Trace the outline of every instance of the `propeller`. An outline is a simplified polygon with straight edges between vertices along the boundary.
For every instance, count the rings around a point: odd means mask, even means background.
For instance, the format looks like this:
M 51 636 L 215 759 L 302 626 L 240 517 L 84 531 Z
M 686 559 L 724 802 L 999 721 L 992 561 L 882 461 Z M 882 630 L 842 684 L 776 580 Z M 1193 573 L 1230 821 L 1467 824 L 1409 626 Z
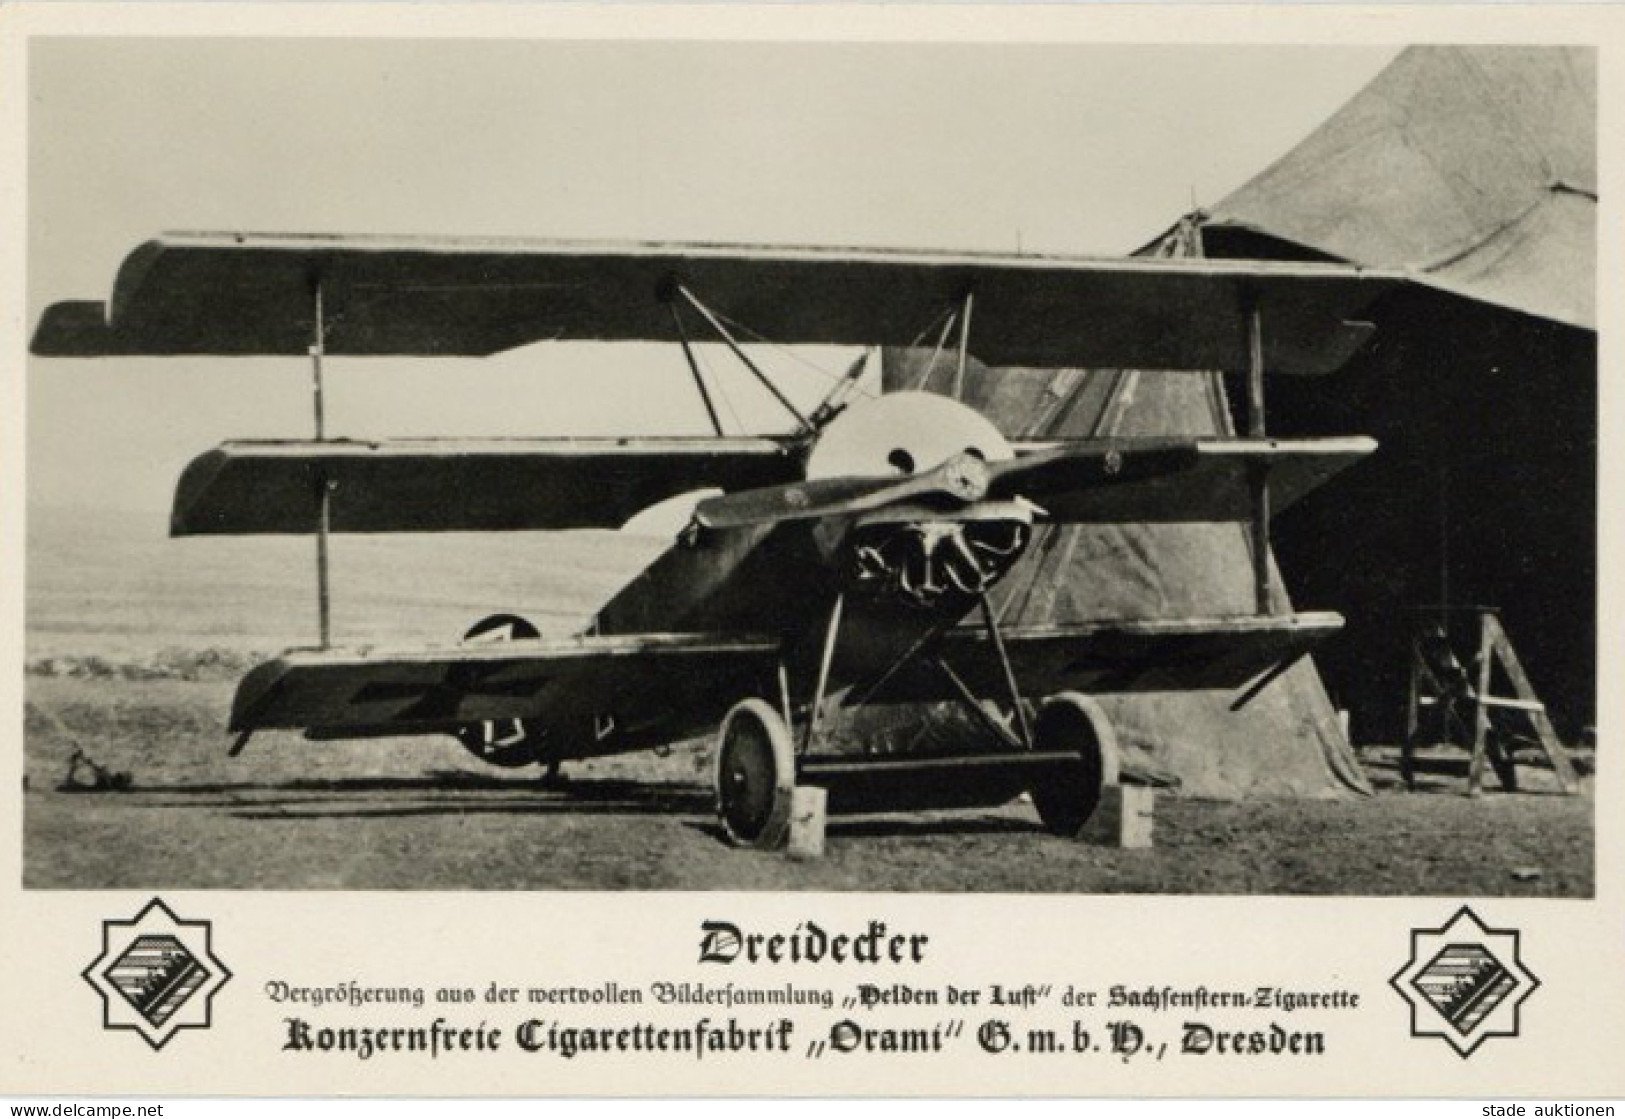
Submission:
M 694 516 L 705 529 L 724 529 L 855 514 L 905 501 L 937 498 L 967 505 L 985 496 L 991 476 L 990 466 L 980 456 L 968 452 L 953 456 L 926 473 L 902 477 L 850 476 L 814 479 L 722 495 L 700 502 Z
M 905 501 L 936 500 L 964 505 L 989 497 L 1000 500 L 1023 498 L 1040 501 L 1046 494 L 1129 482 L 1176 473 L 1193 465 L 1198 455 L 1193 441 L 1186 440 L 1163 443 L 1147 441 L 1131 447 L 1103 440 L 1059 446 L 991 464 L 971 451 L 952 456 L 931 471 L 909 476 L 845 476 L 813 479 L 721 495 L 701 502 L 694 513 L 698 524 L 709 529 L 724 529 L 857 514 Z
M 996 499 L 1023 497 L 1037 501 L 1049 494 L 1135 482 L 1170 475 L 1194 467 L 1200 454 L 1193 440 L 1137 440 L 1135 446 L 1109 440 L 1092 440 L 1040 450 L 995 464 L 989 486 L 989 496 Z

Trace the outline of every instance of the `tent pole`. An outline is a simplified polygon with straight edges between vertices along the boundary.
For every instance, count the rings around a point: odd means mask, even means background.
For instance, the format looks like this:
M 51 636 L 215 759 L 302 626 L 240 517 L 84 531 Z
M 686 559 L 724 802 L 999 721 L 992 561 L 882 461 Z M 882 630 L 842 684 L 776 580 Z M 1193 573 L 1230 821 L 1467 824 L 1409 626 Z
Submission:
M 326 649 L 331 647 L 329 571 L 329 537 L 331 521 L 331 482 L 324 467 L 318 467 L 316 481 L 318 493 L 317 569 L 320 648 Z M 323 379 L 323 359 L 325 352 L 325 328 L 323 286 L 319 277 L 314 284 L 313 317 L 314 327 L 312 344 L 309 351 L 312 361 L 314 421 L 316 442 L 325 441 L 325 425 Z
M 1256 613 L 1268 616 L 1272 611 L 1269 564 L 1270 517 L 1269 466 L 1266 459 L 1254 463 L 1249 472 L 1253 510 L 1251 536 Z M 1247 304 L 1249 355 L 1248 382 L 1248 434 L 1251 439 L 1266 439 L 1265 379 L 1262 314 L 1255 295 L 1250 295 Z

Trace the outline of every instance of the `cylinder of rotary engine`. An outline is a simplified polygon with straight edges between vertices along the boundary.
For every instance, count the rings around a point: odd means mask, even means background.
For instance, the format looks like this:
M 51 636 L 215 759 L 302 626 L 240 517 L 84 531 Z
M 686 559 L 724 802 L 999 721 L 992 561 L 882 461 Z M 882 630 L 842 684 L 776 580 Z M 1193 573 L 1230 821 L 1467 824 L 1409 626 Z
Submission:
M 1010 502 L 982 503 L 969 506 L 953 515 L 924 508 L 887 509 L 883 515 L 860 518 L 847 525 L 830 555 L 847 589 L 861 596 L 889 600 L 926 610 L 962 611 L 1006 575 L 1025 550 L 1031 535 L 1031 513 L 1024 507 Z

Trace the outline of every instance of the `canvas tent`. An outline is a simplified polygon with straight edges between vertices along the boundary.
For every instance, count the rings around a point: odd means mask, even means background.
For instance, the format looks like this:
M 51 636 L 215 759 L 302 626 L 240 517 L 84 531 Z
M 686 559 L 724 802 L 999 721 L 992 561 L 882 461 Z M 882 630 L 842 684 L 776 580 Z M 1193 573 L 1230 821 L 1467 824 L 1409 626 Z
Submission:
M 1273 547 L 1293 597 L 1307 607 L 1343 611 L 1349 628 L 1237 712 L 1226 694 L 1158 694 L 1105 699 L 1130 763 L 1198 795 L 1315 794 L 1368 790 L 1335 713 L 1346 706 L 1362 741 L 1396 741 L 1403 730 L 1409 608 L 1445 602 L 1497 605 L 1536 685 L 1567 734 L 1591 721 L 1594 708 L 1596 377 L 1594 273 L 1596 56 L 1569 48 L 1428 47 L 1409 49 L 1305 141 L 1209 212 L 1192 216 L 1144 251 L 1262 259 L 1331 260 L 1412 269 L 1419 279 L 1374 307 L 1375 341 L 1344 371 L 1327 377 L 1271 380 L 1269 424 L 1273 434 L 1374 434 L 1379 452 L 1278 518 Z M 1048 530 L 999 590 L 1003 616 L 1025 622 L 1251 610 L 1249 543 L 1241 526 L 1081 526 Z M 1210 434 L 1234 429 L 1225 377 L 1124 370 L 1060 371 L 980 370 L 965 381 L 967 398 L 1011 435 Z M 887 352 L 885 387 L 950 390 L 951 360 L 912 350 Z M 951 734 L 955 718 L 944 711 L 932 726 Z
M 1336 260 L 1413 270 L 1420 282 L 1392 293 L 1375 307 L 1376 342 L 1342 372 L 1311 384 L 1280 379 L 1271 389 L 1271 429 L 1278 434 L 1362 433 L 1379 439 L 1379 453 L 1279 527 L 1275 550 L 1296 594 L 1349 615 L 1349 630 L 1319 658 L 1338 703 L 1351 707 L 1361 739 L 1393 741 L 1402 731 L 1408 640 L 1405 611 L 1440 602 L 1497 606 L 1536 686 L 1567 737 L 1594 722 L 1597 384 L 1595 317 L 1596 162 L 1596 57 L 1590 49 L 1551 47 L 1418 47 L 1409 49 L 1306 140 L 1197 220 L 1201 252 L 1215 257 Z
M 1414 269 L 1425 282 L 1494 306 L 1574 327 L 1595 330 L 1596 142 L 1596 59 L 1590 49 L 1546 47 L 1416 47 L 1408 50 L 1301 144 L 1216 206 L 1203 220 L 1203 239 L 1209 255 L 1307 255 Z
M 1214 692 L 1154 693 L 1099 697 L 1116 730 L 1128 768 L 1194 795 L 1224 797 L 1262 794 L 1312 796 L 1369 791 L 1311 661 L 1301 661 L 1240 710 L 1231 710 L 1235 694 Z M 1256 608 L 1246 525 L 1155 525 L 1083 525 L 1044 528 L 1025 557 L 994 593 L 996 609 L 1010 623 L 1250 613 Z M 1006 370 L 977 367 L 964 381 L 966 399 L 1012 436 L 1210 434 L 1230 432 L 1222 379 L 1218 375 L 1140 371 Z M 884 388 L 950 392 L 955 370 L 950 355 L 901 350 L 885 353 Z M 928 726 L 947 735 L 963 722 L 949 709 Z M 1277 607 L 1289 609 L 1277 577 Z

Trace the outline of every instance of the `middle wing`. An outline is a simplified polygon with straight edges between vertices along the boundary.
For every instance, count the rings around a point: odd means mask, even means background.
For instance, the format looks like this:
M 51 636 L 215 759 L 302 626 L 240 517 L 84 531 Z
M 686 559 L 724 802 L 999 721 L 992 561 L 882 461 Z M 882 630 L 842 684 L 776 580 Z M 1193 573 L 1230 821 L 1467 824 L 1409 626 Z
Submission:
M 997 500 L 1025 499 L 1038 505 L 1050 520 L 1065 523 L 1124 523 L 1245 521 L 1256 515 L 1258 482 L 1267 482 L 1271 509 L 1282 510 L 1376 448 L 1376 442 L 1364 436 L 1299 440 L 1178 438 L 1088 439 L 1016 445 L 1017 456 L 970 471 L 987 476 L 980 482 L 963 473 L 969 465 L 958 455 L 921 474 L 819 478 L 709 497 L 697 505 L 696 520 L 709 528 L 719 528 L 853 515 L 888 506 L 924 502 L 959 506 L 984 496 Z
M 330 487 L 330 530 L 341 532 L 434 532 L 619 527 L 636 513 L 667 498 L 701 489 L 741 490 L 782 483 L 799 476 L 795 440 L 767 438 L 560 438 L 529 439 L 282 442 L 230 442 L 193 460 L 178 483 L 171 520 L 171 535 L 311 533 L 318 530 L 320 486 Z
M 1358 436 L 1287 440 L 1230 438 L 1060 441 L 1017 445 L 1018 458 L 995 465 L 991 497 L 1024 497 L 1041 506 L 1053 521 L 1070 523 L 1198 522 L 1245 521 L 1255 514 L 1253 482 L 1261 474 L 1268 479 L 1270 508 L 1282 511 L 1376 449 L 1376 441 Z
M 318 530 L 321 485 L 329 487 L 329 530 L 355 533 L 485 531 L 618 527 L 636 513 L 669 497 L 712 487 L 727 492 L 700 505 L 701 520 L 709 526 L 813 518 L 904 500 L 932 477 L 801 480 L 798 438 L 690 438 L 230 442 L 193 460 L 178 483 L 171 523 L 172 535 L 312 533 Z M 1028 497 L 1057 521 L 1107 523 L 1246 520 L 1251 515 L 1254 472 L 1268 471 L 1272 508 L 1282 510 L 1376 448 L 1368 437 L 1296 440 L 1154 438 L 1020 443 L 1016 459 L 994 464 L 991 497 Z

